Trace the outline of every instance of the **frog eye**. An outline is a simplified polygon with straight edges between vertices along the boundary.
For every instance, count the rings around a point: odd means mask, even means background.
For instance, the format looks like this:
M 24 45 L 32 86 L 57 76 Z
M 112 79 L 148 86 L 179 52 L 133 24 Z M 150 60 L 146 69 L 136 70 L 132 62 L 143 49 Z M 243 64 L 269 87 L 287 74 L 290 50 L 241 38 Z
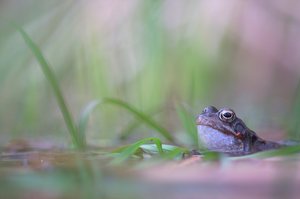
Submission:
M 220 121 L 221 120 L 225 122 L 232 122 L 235 118 L 235 114 L 232 110 L 228 109 L 230 110 L 226 109 L 227 110 L 223 109 L 225 110 L 221 110 L 219 114 Z

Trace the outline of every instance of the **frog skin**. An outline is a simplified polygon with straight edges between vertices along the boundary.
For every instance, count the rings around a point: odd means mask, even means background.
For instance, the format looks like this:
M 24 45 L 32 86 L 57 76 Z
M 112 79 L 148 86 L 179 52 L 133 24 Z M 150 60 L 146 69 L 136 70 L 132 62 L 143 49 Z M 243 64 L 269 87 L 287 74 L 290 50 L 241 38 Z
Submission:
M 223 108 L 219 110 L 213 106 L 209 106 L 204 109 L 202 113 L 196 119 L 199 140 L 208 150 L 220 152 L 235 156 L 251 154 L 257 152 L 267 150 L 277 149 L 286 145 L 279 143 L 265 140 L 259 137 L 254 131 L 250 130 L 240 118 L 238 118 L 233 110 L 228 108 Z

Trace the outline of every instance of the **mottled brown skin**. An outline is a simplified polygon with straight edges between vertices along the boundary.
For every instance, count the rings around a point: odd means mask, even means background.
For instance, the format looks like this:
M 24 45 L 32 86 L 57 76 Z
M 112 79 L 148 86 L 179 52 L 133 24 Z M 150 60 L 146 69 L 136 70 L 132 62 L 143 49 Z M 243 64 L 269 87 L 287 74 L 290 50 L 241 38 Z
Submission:
M 237 117 L 233 110 L 227 108 L 223 108 L 219 110 L 213 106 L 209 106 L 204 109 L 202 113 L 198 116 L 196 121 L 198 129 L 198 134 L 200 142 L 204 142 L 204 146 L 210 150 L 227 153 L 233 155 L 244 155 L 266 150 L 277 149 L 285 145 L 274 142 L 265 140 L 261 138 L 253 131 L 249 129 L 241 119 Z M 215 138 L 223 137 L 219 140 Z

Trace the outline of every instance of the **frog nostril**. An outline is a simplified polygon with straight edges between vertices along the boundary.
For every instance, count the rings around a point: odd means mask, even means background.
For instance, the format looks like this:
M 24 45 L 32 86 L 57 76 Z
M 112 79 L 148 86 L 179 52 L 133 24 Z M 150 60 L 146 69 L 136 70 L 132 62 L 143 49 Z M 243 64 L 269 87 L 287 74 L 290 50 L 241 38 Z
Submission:
M 203 113 L 215 113 L 219 110 L 215 107 L 213 106 L 207 106 L 209 107 L 205 107 L 202 112 Z

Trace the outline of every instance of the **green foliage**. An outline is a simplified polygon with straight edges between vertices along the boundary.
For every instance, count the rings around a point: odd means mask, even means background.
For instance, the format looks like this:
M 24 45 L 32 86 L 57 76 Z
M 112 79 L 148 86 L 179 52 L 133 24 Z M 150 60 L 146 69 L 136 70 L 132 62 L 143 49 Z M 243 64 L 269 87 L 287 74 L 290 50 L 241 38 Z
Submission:
M 146 143 L 151 142 L 155 143 L 156 146 L 159 153 L 159 154 L 163 154 L 163 150 L 161 140 L 157 138 L 146 138 L 141 140 L 140 140 L 128 146 L 122 148 L 115 151 L 113 152 L 119 152 L 119 154 L 117 155 L 112 163 L 113 164 L 118 164 L 122 162 L 138 152 L 140 153 L 141 152 L 137 150 L 140 149 L 141 145 L 143 145 Z
M 47 79 L 52 87 L 58 103 L 60 109 L 63 115 L 66 125 L 73 140 L 73 143 L 76 148 L 84 148 L 86 144 L 85 131 L 89 115 L 96 107 L 99 103 L 98 101 L 94 101 L 87 105 L 83 111 L 80 117 L 78 124 L 78 128 L 75 127 L 70 111 L 67 107 L 60 88 L 54 74 L 49 65 L 45 59 L 41 51 L 28 35 L 22 28 L 19 28 L 19 31 L 28 46 L 32 51 L 36 57 Z M 120 100 L 106 98 L 101 101 L 101 103 L 107 103 L 116 105 L 121 107 L 127 110 L 139 119 L 154 129 L 171 142 L 174 142 L 174 139 L 169 132 L 149 117 L 136 109 L 127 103 Z
M 184 127 L 186 133 L 188 134 L 191 141 L 193 147 L 197 147 L 193 149 L 200 149 L 199 144 L 197 131 L 195 123 L 195 119 L 191 114 L 187 112 L 183 106 L 177 106 L 177 113 L 180 119 L 181 123 Z
M 173 143 L 175 142 L 175 141 L 172 135 L 163 127 L 156 122 L 150 117 L 139 111 L 135 108 L 127 103 L 117 99 L 107 98 L 106 98 L 102 100 L 102 103 L 106 103 L 115 105 L 121 107 L 125 109 L 135 116 L 138 119 L 142 122 L 146 124 L 150 127 L 157 131 L 159 133 L 169 141 Z
M 286 118 L 286 123 L 288 131 L 290 138 L 296 140 L 300 140 L 300 125 L 298 117 L 299 119 L 300 117 L 300 80 L 299 80 L 294 98 L 292 109 L 289 113 Z
M 153 131 L 170 143 L 175 145 L 182 126 L 189 139 L 188 147 L 192 148 L 201 149 L 201 145 L 198 141 L 193 115 L 197 114 L 205 106 L 209 104 L 219 104 L 231 106 L 231 102 L 238 106 L 232 99 L 237 99 L 236 74 L 241 75 L 244 71 L 232 64 L 235 55 L 235 47 L 239 45 L 232 36 L 230 30 L 224 31 L 224 35 L 219 35 L 220 47 L 218 52 L 218 44 L 214 44 L 214 50 L 205 42 L 205 34 L 198 34 L 204 30 L 196 28 L 188 18 L 181 18 L 182 22 L 168 19 L 168 9 L 167 3 L 157 1 L 139 3 L 127 17 L 119 18 L 116 12 L 116 22 L 111 21 L 101 24 L 106 28 L 96 28 L 93 21 L 101 21 L 101 16 L 85 16 L 90 20 L 87 24 L 83 19 L 81 7 L 88 8 L 75 2 L 59 3 L 36 3 L 34 12 L 30 12 L 30 17 L 23 17 L 29 13 L 27 9 L 32 9 L 32 4 L 26 5 L 16 17 L 23 20 L 16 20 L 31 33 L 30 35 L 21 28 L 17 27 L 24 40 L 34 55 L 47 81 L 51 87 L 73 143 L 76 148 L 86 148 L 87 134 L 92 134 L 101 142 L 103 138 L 115 143 L 121 140 L 113 140 L 120 137 L 123 141 L 132 142 L 131 137 L 138 136 L 143 137 L 153 136 Z M 9 135 L 15 132 L 15 137 L 38 135 L 42 136 L 51 134 L 59 139 L 66 136 L 58 134 L 65 130 L 57 124 L 63 123 L 56 119 L 57 115 L 52 106 L 47 89 L 43 89 L 44 81 L 36 71 L 35 63 L 12 31 L 7 29 L 0 31 L 0 55 L 0 79 L 3 103 L 0 121 L 1 130 Z M 299 85 L 285 123 L 292 138 L 297 138 L 299 134 Z M 96 111 L 94 122 L 90 124 L 94 131 L 87 132 L 88 119 L 93 111 L 101 105 L 101 111 Z M 71 112 L 78 113 L 82 105 L 91 99 L 101 99 L 88 103 L 82 111 L 76 124 L 73 119 Z M 192 111 L 187 111 L 185 106 L 175 106 L 186 102 Z M 39 22 L 40 16 L 45 16 L 45 21 Z M 50 66 L 44 55 L 54 64 Z M 248 99 L 247 92 L 243 92 L 244 99 Z M 241 106 L 245 107 L 248 102 L 244 100 Z M 119 111 L 116 107 L 123 109 L 126 113 Z M 173 122 L 180 118 L 180 123 Z M 105 26 L 111 23 L 110 29 Z M 146 130 L 140 131 L 146 125 Z M 294 153 L 288 150 L 284 153 Z M 248 88 L 244 85 L 240 88 Z M 139 135 L 130 136 L 135 133 Z
M 86 147 L 86 131 L 88 120 L 92 111 L 96 108 L 99 103 L 99 102 L 95 100 L 87 104 L 85 108 L 82 111 L 79 118 L 78 125 L 78 130 L 79 138 Z
M 155 130 L 164 137 L 171 142 L 175 142 L 173 137 L 166 129 L 161 126 L 156 122 L 149 116 L 138 110 L 129 104 L 121 100 L 109 98 L 104 98 L 106 99 L 92 101 L 85 107 L 80 116 L 78 130 L 79 128 L 79 133 L 81 136 L 81 138 L 85 140 L 86 128 L 88 120 L 89 117 L 92 112 L 97 106 L 105 104 L 112 104 L 112 105 L 120 107 L 126 110 L 131 114 L 135 116 L 140 122 L 144 123 L 150 127 L 151 128 Z
M 65 159 L 59 154 L 59 159 L 55 161 L 51 152 L 39 161 L 30 161 L 17 159 L 1 160 L 0 181 L 0 191 L 3 198 L 41 197 L 82 198 L 141 198 L 140 185 L 130 186 L 130 180 L 117 177 L 117 173 L 107 174 L 111 167 L 102 169 L 110 159 L 121 168 L 132 160 L 144 160 L 149 156 L 154 161 L 181 159 L 184 153 L 189 153 L 191 149 L 200 149 L 204 161 L 220 163 L 237 159 L 256 158 L 264 158 L 299 154 L 300 146 L 295 146 L 239 157 L 228 157 L 218 153 L 205 150 L 198 141 L 194 115 L 198 114 L 207 105 L 225 106 L 232 107 L 250 118 L 250 122 L 266 127 L 274 123 L 283 123 L 290 133 L 290 137 L 299 139 L 300 125 L 300 85 L 294 90 L 293 83 L 298 77 L 296 73 L 289 73 L 298 69 L 287 67 L 266 67 L 256 75 L 254 64 L 267 64 L 265 55 L 250 53 L 241 36 L 234 20 L 223 19 L 211 24 L 209 16 L 213 16 L 214 12 L 205 12 L 210 1 L 129 1 L 125 3 L 108 1 L 53 1 L 13 1 L 0 2 L 0 77 L 1 107 L 0 118 L 1 144 L 5 145 L 13 138 L 48 139 L 52 144 L 58 140 L 64 143 L 66 127 L 74 147 L 78 149 L 89 149 L 84 151 L 70 151 L 78 156 L 76 162 L 61 166 L 70 162 L 69 156 Z M 18 22 L 25 29 L 18 27 L 8 28 L 2 24 L 10 20 Z M 184 147 L 176 145 L 184 132 L 189 139 Z M 57 117 L 56 102 L 63 117 L 64 123 Z M 282 84 L 279 77 L 291 77 L 287 83 Z M 12 168 L 6 164 L 21 164 L 25 167 Z M 93 147 L 87 146 L 88 138 L 93 138 Z M 259 89 L 254 89 L 253 85 L 264 85 Z M 136 161 L 145 164 L 151 161 Z M 34 165 L 43 165 L 37 170 Z M 122 142 L 133 143 L 124 146 Z M 49 94 L 48 85 L 53 92 Z M 147 196 L 152 197 L 150 189 Z M 92 113 L 94 119 L 89 122 Z M 36 59 L 40 68 L 36 67 Z M 164 188 L 158 183 L 160 190 Z M 183 106 L 176 104 L 188 104 Z
M 42 53 L 40 49 L 32 40 L 29 36 L 21 27 L 17 27 L 19 31 L 27 45 L 33 53 L 35 56 L 45 76 L 49 82 L 52 88 L 58 104 L 64 119 L 66 125 L 68 129 L 72 139 L 73 143 L 76 148 L 84 148 L 84 144 L 80 138 L 80 137 L 73 120 L 70 112 L 67 106 L 61 90 L 59 86 L 58 82 L 50 66 L 47 62 Z
M 135 156 L 140 158 L 144 158 L 145 154 L 146 156 L 148 155 L 153 156 L 158 154 L 160 159 L 165 159 L 170 160 L 177 159 L 181 159 L 183 154 L 184 153 L 188 152 L 188 149 L 172 145 L 170 145 L 162 144 L 161 140 L 157 138 L 146 138 L 138 141 L 132 144 L 125 146 L 119 147 L 119 148 L 112 151 L 112 155 L 108 155 L 114 157 L 113 164 L 118 164 L 130 158 Z M 150 143 L 148 142 L 152 142 L 155 144 L 147 144 L 145 143 Z

